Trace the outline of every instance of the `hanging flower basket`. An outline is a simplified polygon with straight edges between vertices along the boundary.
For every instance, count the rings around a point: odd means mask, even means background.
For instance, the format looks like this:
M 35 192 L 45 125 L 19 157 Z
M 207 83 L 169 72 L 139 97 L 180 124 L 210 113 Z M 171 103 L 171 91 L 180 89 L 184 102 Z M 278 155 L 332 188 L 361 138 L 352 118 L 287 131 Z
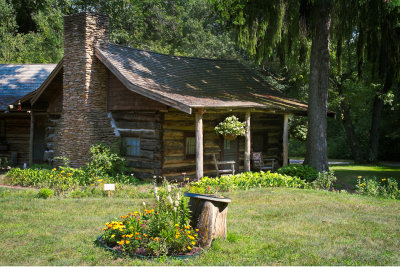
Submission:
M 225 134 L 223 135 L 224 139 L 231 141 L 235 140 L 237 137 L 237 135 L 229 134 Z
M 223 135 L 226 140 L 234 140 L 239 136 L 244 136 L 247 130 L 246 123 L 242 122 L 240 122 L 238 118 L 234 116 L 226 117 L 224 121 L 219 123 L 214 129 L 217 134 L 219 134 Z

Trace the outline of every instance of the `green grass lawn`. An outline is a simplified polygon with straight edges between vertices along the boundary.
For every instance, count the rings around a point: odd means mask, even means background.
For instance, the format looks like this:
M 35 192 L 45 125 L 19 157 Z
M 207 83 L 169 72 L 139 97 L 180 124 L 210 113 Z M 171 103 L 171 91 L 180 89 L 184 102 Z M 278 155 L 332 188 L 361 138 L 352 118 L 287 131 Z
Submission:
M 349 194 L 341 194 L 332 192 L 282 188 L 270 188 L 236 192 L 224 194 L 233 199 L 228 211 L 228 239 L 214 242 L 212 248 L 196 258 L 184 261 L 162 260 L 154 260 L 144 261 L 126 257 L 115 258 L 111 253 L 104 250 L 93 243 L 106 221 L 140 208 L 143 199 L 121 199 L 93 198 L 73 199 L 67 198 L 37 199 L 31 191 L 21 191 L 0 189 L 0 265 L 158 265 L 162 264 L 175 265 L 400 265 L 400 201 L 380 199 Z
M 357 183 L 357 176 L 368 177 L 389 178 L 397 178 L 400 182 L 400 167 L 375 166 L 373 165 L 331 165 L 329 170 L 333 170 L 338 179 L 335 185 L 335 188 L 340 189 L 347 189 L 354 190 Z

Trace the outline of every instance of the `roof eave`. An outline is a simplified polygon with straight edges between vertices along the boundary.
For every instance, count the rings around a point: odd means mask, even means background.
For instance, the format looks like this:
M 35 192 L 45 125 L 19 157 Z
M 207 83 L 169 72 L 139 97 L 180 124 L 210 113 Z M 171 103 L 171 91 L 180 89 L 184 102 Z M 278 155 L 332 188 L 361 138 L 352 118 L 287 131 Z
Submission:
M 166 105 L 182 111 L 189 114 L 192 114 L 192 107 L 189 106 L 183 103 L 156 93 L 150 91 L 142 88 L 133 84 L 128 80 L 124 76 L 106 57 L 100 49 L 96 47 L 95 50 L 95 54 L 100 61 L 124 84 L 128 89 L 134 92 L 151 99 Z
M 33 92 L 34 94 L 30 102 L 31 102 L 31 106 L 33 106 L 46 89 L 63 67 L 63 59 L 61 59 L 54 69 L 46 79 L 41 85 L 40 87 Z

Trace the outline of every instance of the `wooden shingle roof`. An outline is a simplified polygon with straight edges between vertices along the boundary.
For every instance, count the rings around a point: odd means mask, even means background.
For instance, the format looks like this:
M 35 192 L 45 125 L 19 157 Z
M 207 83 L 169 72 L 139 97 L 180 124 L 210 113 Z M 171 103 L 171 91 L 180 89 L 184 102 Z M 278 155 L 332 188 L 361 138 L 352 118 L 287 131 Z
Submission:
M 9 105 L 13 103 L 22 97 L 32 92 L 38 88 L 48 76 L 53 69 L 57 65 L 53 64 L 0 64 L 0 110 L 7 110 Z
M 124 84 L 128 89 L 188 113 L 192 113 L 192 108 L 259 108 L 275 110 L 290 113 L 304 113 L 307 109 L 307 105 L 297 100 L 287 98 L 266 82 L 253 71 L 237 61 L 229 60 L 215 60 L 173 56 L 140 50 L 122 46 L 110 44 L 108 49 L 96 48 L 96 55 Z

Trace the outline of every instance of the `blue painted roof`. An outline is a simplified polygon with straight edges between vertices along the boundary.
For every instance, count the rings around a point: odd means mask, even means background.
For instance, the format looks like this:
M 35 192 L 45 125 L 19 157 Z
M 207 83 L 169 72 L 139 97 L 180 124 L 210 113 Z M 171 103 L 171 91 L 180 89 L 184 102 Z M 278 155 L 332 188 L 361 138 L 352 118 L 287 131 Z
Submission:
M 54 68 L 55 68 L 56 64 L 0 64 L 0 110 L 7 110 L 9 105 L 13 103 L 20 98 L 33 91 L 40 87 L 40 86 L 49 75 Z

